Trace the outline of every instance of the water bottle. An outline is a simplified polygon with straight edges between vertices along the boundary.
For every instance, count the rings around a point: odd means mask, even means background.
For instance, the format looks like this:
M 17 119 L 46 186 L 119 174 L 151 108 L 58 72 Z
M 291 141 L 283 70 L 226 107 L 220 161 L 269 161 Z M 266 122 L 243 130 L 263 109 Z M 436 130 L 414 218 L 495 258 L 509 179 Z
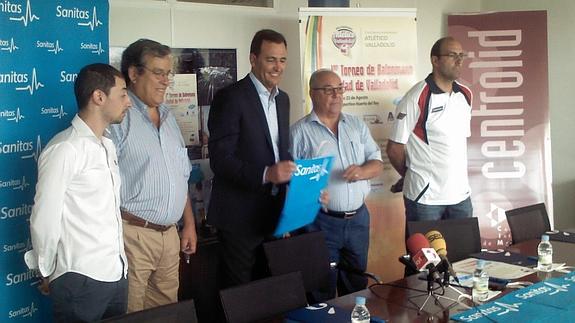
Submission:
M 479 258 L 476 263 L 476 269 L 473 275 L 473 286 L 472 293 L 473 301 L 478 302 L 482 302 L 487 300 L 488 296 L 488 291 L 489 277 L 485 269 L 484 270 L 485 264 L 485 260 Z
M 355 298 L 355 306 L 351 314 L 351 322 L 354 323 L 369 323 L 370 321 L 370 314 L 366 306 L 365 305 L 366 301 L 364 297 L 359 296 Z
M 544 234 L 541 238 L 541 241 L 538 246 L 538 270 L 545 272 L 550 272 L 552 269 L 552 255 L 553 251 L 551 243 L 549 241 L 549 236 Z

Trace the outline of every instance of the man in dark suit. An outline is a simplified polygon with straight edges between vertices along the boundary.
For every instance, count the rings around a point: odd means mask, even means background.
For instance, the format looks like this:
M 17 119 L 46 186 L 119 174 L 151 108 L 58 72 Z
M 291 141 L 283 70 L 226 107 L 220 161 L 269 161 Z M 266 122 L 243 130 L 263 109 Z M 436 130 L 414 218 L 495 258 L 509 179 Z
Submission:
M 287 43 L 283 35 L 272 30 L 261 30 L 253 37 L 250 50 L 251 72 L 243 79 L 219 91 L 215 96 L 211 105 L 208 124 L 210 134 L 209 143 L 210 164 L 214 174 L 212 192 L 208 213 L 208 223 L 217 227 L 222 252 L 223 286 L 232 286 L 248 282 L 263 276 L 265 272 L 265 261 L 261 245 L 265 239 L 271 235 L 277 223 L 285 199 L 285 185 L 290 179 L 295 167 L 288 152 L 289 142 L 289 96 L 277 88 L 287 63 Z

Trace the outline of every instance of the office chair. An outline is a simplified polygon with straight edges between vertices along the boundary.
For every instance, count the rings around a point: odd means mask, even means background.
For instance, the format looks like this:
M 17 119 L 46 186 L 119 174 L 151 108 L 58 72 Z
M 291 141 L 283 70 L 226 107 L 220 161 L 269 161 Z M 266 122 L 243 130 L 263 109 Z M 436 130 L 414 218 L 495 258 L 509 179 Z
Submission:
M 272 318 L 288 311 L 306 306 L 307 304 L 303 282 L 300 272 L 293 272 L 285 275 L 274 276 L 258 280 L 242 285 L 225 289 L 220 291 L 220 296 L 227 323 L 239 323 L 259 321 Z
M 512 243 L 518 243 L 527 240 L 536 239 L 540 239 L 542 234 L 551 230 L 549 219 L 544 203 L 540 203 L 533 205 L 527 206 L 506 211 L 506 216 L 510 229 L 512 237 Z
M 310 303 L 315 303 L 324 300 L 320 299 L 315 299 L 313 292 L 318 292 L 321 294 L 330 290 L 330 276 L 331 270 L 337 269 L 360 276 L 370 278 L 378 283 L 382 283 L 379 277 L 371 273 L 361 271 L 345 264 L 330 264 L 329 253 L 325 240 L 325 233 L 321 231 L 316 231 L 297 235 L 288 238 L 269 241 L 263 244 L 264 252 L 268 261 L 269 268 L 272 275 L 279 275 L 291 272 L 300 271 L 302 275 L 306 292 Z
M 166 322 L 175 323 L 196 323 L 197 321 L 194 300 L 188 300 L 186 301 L 170 304 L 148 309 L 119 316 L 114 317 L 101 321 L 107 323 L 168 323 Z
M 421 233 L 425 235 L 428 232 L 434 230 L 439 231 L 443 236 L 446 242 L 448 259 L 453 263 L 463 259 L 469 258 L 470 254 L 476 253 L 481 251 L 481 241 L 479 227 L 477 218 L 474 217 L 470 218 L 452 219 L 432 221 L 407 221 L 406 234 L 408 237 L 416 233 Z

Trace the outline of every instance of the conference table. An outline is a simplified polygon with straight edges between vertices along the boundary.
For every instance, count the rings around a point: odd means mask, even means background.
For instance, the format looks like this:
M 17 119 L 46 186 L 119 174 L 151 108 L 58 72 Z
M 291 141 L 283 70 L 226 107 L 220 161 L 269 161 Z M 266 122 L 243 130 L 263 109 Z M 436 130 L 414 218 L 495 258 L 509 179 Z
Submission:
M 327 302 L 330 306 L 347 310 L 353 309 L 356 295 L 366 297 L 366 303 L 371 315 L 385 320 L 389 322 L 448 322 L 451 315 L 466 311 L 468 308 L 452 301 L 440 298 L 437 303 L 433 297 L 428 301 L 421 312 L 418 308 L 423 304 L 427 296 L 427 282 L 418 275 L 414 275 L 388 284 L 374 285 L 367 289 L 351 294 L 336 298 Z M 566 242 L 552 241 L 553 249 L 553 263 L 565 263 L 570 266 L 575 265 L 575 244 Z M 519 253 L 529 256 L 536 256 L 539 240 L 531 240 L 508 246 L 507 251 Z M 523 281 L 538 282 L 553 277 L 560 277 L 562 273 L 551 272 L 553 273 L 534 273 L 520 279 Z M 453 288 L 447 287 L 443 295 L 456 300 L 460 294 Z M 508 294 L 512 289 L 506 288 L 498 297 Z M 472 305 L 467 299 L 460 299 L 468 306 Z M 456 289 L 462 292 L 462 287 Z M 470 294 L 470 289 L 464 292 Z

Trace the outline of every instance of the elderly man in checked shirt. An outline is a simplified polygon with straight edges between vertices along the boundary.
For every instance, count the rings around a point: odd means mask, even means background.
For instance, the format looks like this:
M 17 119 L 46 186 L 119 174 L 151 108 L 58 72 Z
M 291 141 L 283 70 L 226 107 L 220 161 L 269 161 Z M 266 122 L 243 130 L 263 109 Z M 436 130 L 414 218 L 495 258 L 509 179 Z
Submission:
M 122 55 L 121 70 L 125 76 L 133 106 L 120 125 L 111 126 L 111 137 L 117 148 L 120 172 L 123 185 L 121 189 L 121 211 L 124 224 L 124 238 L 129 267 L 128 283 L 129 281 L 128 312 L 131 312 L 176 302 L 179 283 L 179 251 L 189 254 L 194 253 L 197 240 L 193 215 L 188 195 L 188 179 L 191 168 L 183 138 L 174 117 L 163 103 L 165 92 L 172 74 L 172 60 L 170 48 L 152 40 L 140 39 L 129 46 Z M 183 217 L 184 226 L 180 238 L 175 224 Z
M 364 202 L 370 190 L 370 179 L 380 175 L 383 169 L 381 151 L 371 136 L 367 125 L 357 117 L 342 113 L 343 97 L 344 89 L 340 77 L 330 70 L 322 69 L 313 73 L 310 78 L 310 95 L 313 105 L 313 111 L 293 125 L 290 130 L 292 156 L 296 159 L 305 159 L 328 155 L 334 156 L 331 176 L 327 188 L 330 198 L 327 208 L 322 208 L 313 224 L 307 229 L 324 231 L 330 255 L 330 261 L 338 264 L 342 262 L 349 266 L 362 271 L 366 271 L 369 242 L 369 214 Z M 322 295 L 315 295 L 317 302 L 335 297 L 336 285 L 340 296 L 365 288 L 367 282 L 365 278 L 346 274 L 343 270 L 332 274 L 332 289 Z

